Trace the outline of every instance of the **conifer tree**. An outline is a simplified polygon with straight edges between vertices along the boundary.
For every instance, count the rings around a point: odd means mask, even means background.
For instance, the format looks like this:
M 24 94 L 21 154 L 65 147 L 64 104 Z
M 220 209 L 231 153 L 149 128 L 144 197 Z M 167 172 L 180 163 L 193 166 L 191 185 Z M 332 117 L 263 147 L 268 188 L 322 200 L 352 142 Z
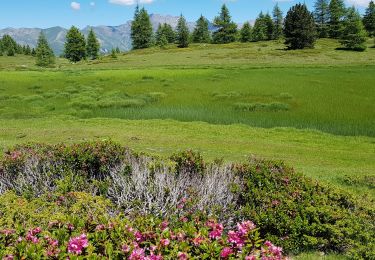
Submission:
M 81 60 L 86 58 L 86 43 L 85 39 L 83 35 L 79 30 L 79 29 L 73 26 L 72 26 L 70 30 L 68 32 L 66 38 L 65 47 L 64 54 L 65 52 L 65 57 L 71 61 L 72 62 L 77 62 Z
M 176 40 L 176 34 L 171 25 L 166 23 L 164 23 L 163 28 L 164 35 L 166 36 L 168 43 L 174 43 Z
M 314 11 L 314 17 L 316 24 L 319 38 L 326 38 L 328 35 L 328 29 L 330 18 L 329 4 L 329 0 L 316 0 L 316 1 L 314 5 L 315 10 Z
M 297 4 L 289 10 L 285 19 L 284 30 L 285 39 L 286 39 L 285 43 L 289 49 L 302 49 L 307 47 L 312 48 L 316 40 L 316 31 L 315 22 L 312 13 L 309 12 L 305 4 Z
M 375 37 L 375 5 L 374 1 L 370 1 L 368 8 L 366 10 L 365 14 L 363 18 L 363 23 L 370 37 Z
M 268 32 L 267 25 L 265 22 L 265 16 L 262 11 L 258 16 L 254 24 L 252 35 L 253 41 L 262 41 L 267 39 Z
M 230 43 L 235 41 L 237 37 L 237 26 L 231 19 L 231 17 L 228 9 L 225 4 L 224 4 L 221 9 L 221 14 L 220 12 L 219 16 L 214 19 L 214 25 L 218 28 L 213 34 L 213 43 L 220 44 Z
M 36 50 L 36 65 L 42 67 L 47 67 L 53 65 L 55 62 L 55 57 L 53 52 L 49 45 L 47 40 L 43 32 L 41 32 L 38 39 Z
M 31 49 L 29 45 L 26 45 L 25 51 L 25 55 L 31 55 Z
M 274 31 L 274 26 L 273 21 L 269 13 L 267 13 L 264 18 L 264 23 L 267 29 L 266 28 L 266 32 L 267 40 L 271 40 L 273 39 Z
M 361 19 L 360 15 L 354 7 L 348 9 L 348 11 L 343 22 L 343 29 L 341 37 L 340 42 L 343 46 L 349 49 L 355 50 L 362 51 L 366 49 L 366 40 L 367 34 Z
M 87 38 L 86 52 L 88 58 L 94 60 L 98 58 L 99 57 L 99 53 L 100 45 L 98 40 L 92 28 L 91 28 Z
M 18 45 L 12 37 L 8 35 L 4 35 L 1 40 L 2 44 L 1 43 L 2 47 L 1 48 L 3 53 L 4 53 L 8 56 L 15 56 L 15 55 L 17 51 Z
M 178 21 L 178 24 L 176 29 L 177 33 L 177 43 L 179 48 L 185 48 L 189 46 L 189 31 L 185 18 L 181 15 Z
M 116 59 L 117 59 L 117 54 L 115 49 L 112 49 L 111 52 L 111 58 Z
M 158 27 L 155 33 L 156 43 L 158 45 L 159 45 L 161 38 L 164 34 L 163 25 L 159 23 Z
M 31 52 L 31 54 L 34 58 L 36 56 L 36 52 L 34 47 Z
M 276 4 L 273 10 L 273 25 L 274 29 L 273 34 L 273 39 L 277 40 L 281 38 L 283 33 L 283 14 L 281 10 L 278 5 L 279 4 Z
M 344 0 L 331 0 L 330 4 L 329 5 L 329 18 L 330 16 L 329 25 L 329 36 L 332 38 L 340 38 L 340 37 L 342 30 L 342 24 L 346 11 L 345 5 L 343 1 Z
M 149 15 L 148 15 L 147 11 L 143 8 L 139 10 L 139 6 L 137 6 L 135 11 L 134 18 L 131 25 L 131 34 L 133 49 L 141 49 L 150 47 L 152 45 L 153 37 L 153 31 L 152 26 Z
M 202 14 L 198 20 L 197 20 L 195 28 L 192 35 L 192 39 L 194 43 L 209 43 L 211 40 L 211 35 L 209 29 L 209 24 L 207 19 L 206 19 Z
M 240 41 L 243 42 L 250 42 L 252 39 L 252 30 L 251 26 L 249 22 L 245 22 L 245 23 L 241 29 L 240 32 Z
M 168 40 L 165 34 L 162 34 L 159 39 L 158 43 L 157 43 L 160 48 L 165 48 L 168 44 Z
M 117 54 L 120 54 L 121 52 L 120 48 L 118 47 L 117 46 L 115 50 Z

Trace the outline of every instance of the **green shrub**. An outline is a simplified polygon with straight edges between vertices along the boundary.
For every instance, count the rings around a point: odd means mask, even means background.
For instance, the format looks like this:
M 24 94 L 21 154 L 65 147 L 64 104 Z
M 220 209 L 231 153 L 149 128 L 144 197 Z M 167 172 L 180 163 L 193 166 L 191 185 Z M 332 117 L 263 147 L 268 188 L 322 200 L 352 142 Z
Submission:
M 174 154 L 170 159 L 176 163 L 176 169 L 177 173 L 182 174 L 186 173 L 193 174 L 197 174 L 197 173 L 201 174 L 204 172 L 205 168 L 205 163 L 202 156 L 198 153 L 195 152 L 191 150 L 189 150 L 176 154 Z

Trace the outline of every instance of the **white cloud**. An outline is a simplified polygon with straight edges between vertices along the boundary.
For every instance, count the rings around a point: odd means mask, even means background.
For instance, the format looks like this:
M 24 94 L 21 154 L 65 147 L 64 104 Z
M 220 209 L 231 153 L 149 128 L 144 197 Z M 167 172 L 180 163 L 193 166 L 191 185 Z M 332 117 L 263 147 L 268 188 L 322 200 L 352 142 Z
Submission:
M 71 2 L 71 8 L 74 10 L 80 10 L 81 6 L 80 3 L 76 2 Z
M 128 6 L 133 5 L 138 3 L 143 4 L 149 4 L 155 1 L 153 0 L 137 0 L 139 1 L 135 0 L 109 0 L 110 3 L 115 4 L 122 5 L 126 5 Z
M 365 7 L 367 7 L 370 1 L 371 0 L 347 0 L 348 4 L 356 6 Z
M 96 5 L 95 2 L 90 2 L 90 6 L 93 7 L 97 6 Z

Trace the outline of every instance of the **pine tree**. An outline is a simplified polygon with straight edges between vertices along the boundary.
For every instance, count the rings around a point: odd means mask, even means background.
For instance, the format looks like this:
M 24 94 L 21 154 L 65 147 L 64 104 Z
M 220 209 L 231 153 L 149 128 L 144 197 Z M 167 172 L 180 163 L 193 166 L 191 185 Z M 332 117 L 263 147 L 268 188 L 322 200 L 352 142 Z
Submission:
M 53 52 L 49 45 L 47 40 L 43 32 L 41 32 L 38 39 L 36 50 L 36 65 L 42 67 L 47 67 L 53 65 L 55 62 L 55 57 Z
M 177 33 L 177 43 L 179 48 L 185 48 L 189 46 L 189 31 L 185 18 L 181 15 L 178 21 L 178 24 L 176 29 Z
M 2 38 L 2 52 L 6 54 L 8 56 L 15 56 L 18 46 L 18 45 L 12 37 L 8 35 L 4 35 Z
M 198 20 L 197 20 L 195 28 L 192 35 L 192 39 L 194 43 L 209 43 L 211 40 L 211 35 L 209 29 L 209 24 L 207 19 L 206 19 L 202 14 Z
M 168 44 L 168 40 L 165 34 L 162 34 L 159 39 L 158 43 L 156 44 L 161 48 L 165 48 Z
M 25 51 L 25 55 L 31 55 L 31 49 L 29 45 L 26 45 Z
M 370 37 L 375 37 L 375 6 L 374 1 L 370 1 L 368 8 L 366 10 L 365 14 L 363 18 L 363 23 Z
M 116 59 L 117 59 L 117 54 L 115 49 L 112 49 L 111 52 L 111 58 Z
M 231 17 L 228 9 L 225 4 L 224 4 L 221 9 L 221 14 L 220 12 L 219 16 L 214 19 L 214 26 L 218 28 L 213 34 L 213 43 L 220 44 L 230 43 L 236 41 L 237 35 L 237 26 L 231 19 Z
M 166 38 L 166 36 L 164 34 L 164 30 L 163 25 L 159 23 L 157 30 L 155 34 L 156 42 L 157 45 L 160 45 L 161 39 L 164 35 L 165 40 Z
M 314 7 L 315 8 L 314 12 L 314 16 L 317 27 L 318 34 L 320 38 L 326 38 L 328 35 L 328 27 L 330 19 L 329 2 L 329 0 L 316 0 Z
M 120 54 L 121 52 L 120 48 L 118 47 L 117 46 L 115 50 L 117 54 Z
M 309 12 L 305 4 L 297 4 L 289 10 L 285 19 L 284 30 L 284 34 L 286 39 L 285 43 L 289 49 L 302 49 L 307 47 L 312 48 L 316 40 L 316 29 L 314 19 L 312 13 Z
M 329 36 L 332 38 L 340 38 L 340 37 L 342 30 L 342 22 L 346 12 L 345 4 L 344 4 L 343 0 L 331 0 L 330 4 L 329 5 L 329 18 L 330 16 L 329 25 Z
M 250 42 L 252 39 L 252 30 L 251 26 L 249 22 L 245 22 L 245 23 L 240 31 L 240 41 L 243 42 Z
M 266 32 L 267 40 L 271 40 L 273 39 L 274 31 L 274 26 L 273 21 L 269 13 L 267 13 L 264 18 L 264 22 L 267 29 L 266 28 Z
M 267 39 L 268 30 L 265 21 L 265 17 L 262 11 L 258 16 L 254 24 L 252 35 L 253 41 L 263 41 Z
M 281 10 L 278 5 L 279 4 L 276 4 L 273 10 L 273 24 L 274 30 L 273 35 L 273 39 L 277 40 L 281 38 L 283 33 L 283 14 Z
M 79 30 L 79 29 L 73 26 L 72 26 L 70 30 L 68 32 L 66 38 L 64 56 L 72 62 L 77 62 L 81 60 L 86 58 L 86 43 L 85 39 L 83 35 Z
M 164 23 L 163 28 L 164 35 L 166 36 L 168 43 L 174 43 L 176 40 L 176 34 L 171 25 L 170 25 L 166 23 Z
M 98 40 L 92 28 L 90 31 L 87 38 L 86 53 L 88 58 L 94 60 L 98 58 L 99 57 L 99 53 L 100 45 Z
M 34 47 L 31 52 L 31 54 L 34 58 L 36 55 L 36 51 Z
M 149 15 L 148 15 L 147 11 L 143 8 L 139 10 L 139 9 L 138 5 L 135 10 L 134 19 L 131 25 L 131 34 L 133 49 L 141 49 L 150 47 L 152 45 L 153 37 L 153 31 L 152 26 Z
M 365 50 L 367 48 L 366 44 L 366 40 L 367 34 L 364 26 L 362 22 L 361 17 L 354 7 L 348 9 L 348 11 L 343 22 L 343 29 L 341 37 L 340 42 L 344 47 L 349 49 L 361 51 Z

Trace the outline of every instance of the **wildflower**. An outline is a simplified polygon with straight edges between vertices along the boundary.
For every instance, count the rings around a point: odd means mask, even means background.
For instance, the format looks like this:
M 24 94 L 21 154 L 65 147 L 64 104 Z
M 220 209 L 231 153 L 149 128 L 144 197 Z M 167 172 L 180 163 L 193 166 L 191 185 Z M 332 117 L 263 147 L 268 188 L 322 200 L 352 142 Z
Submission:
M 217 239 L 221 237 L 223 230 L 223 225 L 221 224 L 214 224 L 213 226 L 212 224 L 212 229 L 209 233 L 209 237 L 212 239 Z
M 6 230 L 1 230 L 0 233 L 6 235 L 4 236 L 8 236 L 15 233 L 15 230 L 9 229 L 4 229 Z
M 129 260 L 144 260 L 145 258 L 144 250 L 140 248 L 136 248 L 138 249 L 134 249 L 129 258 Z
M 152 255 L 147 258 L 150 260 L 163 260 L 163 257 L 160 255 Z
M 166 246 L 168 246 L 170 244 L 170 240 L 168 239 L 161 239 L 160 241 L 161 245 Z
M 221 251 L 220 255 L 221 257 L 226 259 L 227 258 L 232 254 L 233 254 L 233 252 L 231 248 L 227 247 L 226 247 Z
M 105 230 L 105 225 L 101 224 L 99 225 L 97 225 L 95 230 L 97 231 L 101 231 Z
M 130 247 L 127 245 L 123 245 L 121 249 L 122 251 L 122 252 L 126 253 L 130 252 Z
M 178 255 L 177 254 L 179 260 L 187 260 L 188 258 L 188 257 L 187 253 L 181 252 L 179 252 Z
M 67 225 L 67 229 L 72 232 L 75 228 L 73 224 L 69 223 Z
M 237 234 L 239 233 L 233 231 L 229 231 L 228 234 L 228 242 L 235 245 L 239 248 L 242 248 L 244 245 L 244 241 L 240 235 L 241 234 Z
M 13 260 L 14 258 L 14 256 L 12 255 L 7 255 L 2 259 L 5 260 Z
M 238 232 L 243 236 L 248 234 L 251 231 L 256 228 L 256 226 L 253 222 L 249 221 L 244 221 L 246 222 L 238 223 L 237 226 Z
M 161 230 L 163 231 L 168 228 L 169 224 L 169 222 L 167 221 L 163 221 L 161 224 Z
M 246 260 L 256 260 L 256 256 L 252 255 L 248 255 L 250 256 L 246 256 L 245 259 Z
M 182 241 L 185 239 L 185 234 L 181 232 L 180 231 L 177 235 L 177 240 L 181 242 Z
M 193 240 L 193 244 L 196 246 L 200 245 L 205 239 L 203 237 L 199 236 L 195 237 Z
M 143 240 L 143 236 L 141 232 L 137 231 L 136 230 L 135 235 L 134 233 L 137 242 L 142 242 Z
M 78 255 L 82 253 L 83 249 L 88 247 L 88 240 L 85 234 L 81 234 L 83 235 L 73 238 L 70 239 L 68 245 L 68 251 L 69 253 L 78 254 Z

